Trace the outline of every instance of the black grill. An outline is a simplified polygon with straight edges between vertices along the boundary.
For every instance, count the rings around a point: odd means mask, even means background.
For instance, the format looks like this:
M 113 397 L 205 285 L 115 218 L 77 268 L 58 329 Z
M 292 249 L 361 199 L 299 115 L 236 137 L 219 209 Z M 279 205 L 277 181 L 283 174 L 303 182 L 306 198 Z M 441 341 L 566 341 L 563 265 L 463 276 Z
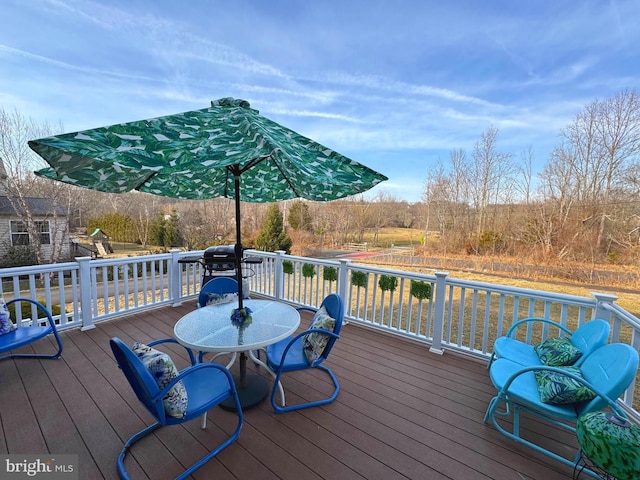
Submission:
M 209 247 L 204 251 L 203 260 L 206 269 L 212 272 L 220 272 L 224 271 L 235 270 L 236 264 L 235 246 L 231 245 L 222 245 L 220 246 L 215 246 Z
M 213 278 L 221 276 L 229 276 L 236 277 L 236 263 L 237 259 L 234 245 L 221 245 L 209 247 L 204 251 L 202 257 L 184 257 L 179 260 L 179 263 L 200 263 L 203 267 L 203 271 L 202 286 Z M 261 257 L 248 257 L 240 259 L 243 264 L 258 264 L 262 263 Z M 253 270 L 249 267 L 243 268 L 242 277 L 246 278 L 254 274 Z

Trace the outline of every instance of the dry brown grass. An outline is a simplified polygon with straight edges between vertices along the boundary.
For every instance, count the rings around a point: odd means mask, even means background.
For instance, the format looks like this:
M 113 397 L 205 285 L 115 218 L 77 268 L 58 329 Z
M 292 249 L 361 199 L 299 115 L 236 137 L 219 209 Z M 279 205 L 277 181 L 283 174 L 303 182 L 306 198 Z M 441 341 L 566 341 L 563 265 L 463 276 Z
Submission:
M 447 268 L 439 268 L 438 270 L 448 271 L 450 277 L 473 281 L 497 284 L 571 295 L 590 297 L 592 292 L 612 294 L 618 297 L 617 304 L 637 317 L 640 317 L 640 285 L 633 283 L 624 283 L 601 285 L 588 284 L 576 280 L 572 281 L 565 278 L 538 277 L 534 276 L 524 278 L 516 276 L 512 273 L 495 271 L 487 272 L 482 272 L 470 270 L 458 270 Z M 388 268 L 432 274 L 435 269 L 405 264 L 397 263 L 399 257 L 394 257 L 395 263 L 389 264 L 374 258 L 370 260 L 364 259 L 357 261 L 382 268 Z M 606 266 L 607 270 L 629 271 L 633 267 L 627 266 Z M 508 263 L 508 259 L 500 258 L 499 263 Z M 473 262 L 477 265 L 482 265 L 482 260 Z M 446 265 L 448 259 L 443 257 L 442 262 Z M 491 258 L 486 261 L 491 263 Z M 407 262 L 412 261 L 408 257 Z M 576 276 L 577 279 L 584 276 Z

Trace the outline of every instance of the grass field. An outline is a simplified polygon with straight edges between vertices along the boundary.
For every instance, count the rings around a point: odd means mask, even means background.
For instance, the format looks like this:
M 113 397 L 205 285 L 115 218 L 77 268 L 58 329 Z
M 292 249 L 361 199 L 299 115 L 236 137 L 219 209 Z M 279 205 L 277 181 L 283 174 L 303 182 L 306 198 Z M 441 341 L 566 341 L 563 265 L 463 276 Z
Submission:
M 588 285 L 577 283 L 571 284 L 565 280 L 547 279 L 529 279 L 515 278 L 510 275 L 502 275 L 498 272 L 488 274 L 466 271 L 449 271 L 452 277 L 476 281 L 506 285 L 580 296 L 591 296 L 591 292 L 609 293 L 618 296 L 617 304 L 640 318 L 640 296 L 637 292 L 637 285 L 622 285 L 614 287 L 608 286 Z M 398 246 L 421 245 L 421 240 L 424 236 L 424 231 L 419 229 L 391 228 L 383 228 L 378 231 L 377 240 L 379 248 L 388 248 L 392 245 Z M 125 244 L 113 242 L 114 256 L 138 255 L 161 251 L 161 247 L 149 247 L 145 249 L 141 245 L 133 244 Z M 373 246 L 374 242 L 374 232 L 369 231 L 364 234 L 364 241 Z M 410 267 L 381 265 L 384 268 L 412 269 Z M 612 268 L 608 264 L 607 269 Z
M 554 279 L 529 279 L 515 278 L 511 275 L 500 275 L 499 271 L 492 274 L 485 274 L 477 272 L 461 271 L 448 271 L 452 277 L 475 281 L 500 284 L 505 285 L 546 291 L 565 294 L 591 297 L 591 292 L 609 293 L 618 296 L 616 303 L 636 316 L 640 318 L 640 296 L 638 292 L 638 285 L 618 285 L 614 286 L 590 285 L 569 282 L 565 279 L 560 280 Z M 382 228 L 378 234 L 378 244 L 383 248 L 389 248 L 392 244 L 397 246 L 412 245 L 420 245 L 424 234 L 424 230 L 397 228 Z M 363 239 L 373 245 L 373 232 L 368 232 Z M 615 267 L 607 265 L 602 267 L 609 270 Z M 379 265 L 383 267 L 390 268 L 389 265 Z M 409 267 L 399 266 L 401 270 Z M 584 268 L 593 268 L 592 264 Z
M 378 231 L 377 240 L 377 245 L 382 248 L 388 248 L 392 245 L 398 246 L 419 245 L 421 244 L 421 240 L 424 236 L 424 230 L 417 229 L 395 228 L 383 228 Z M 373 246 L 375 238 L 375 232 L 371 231 L 367 231 L 364 235 L 363 241 Z

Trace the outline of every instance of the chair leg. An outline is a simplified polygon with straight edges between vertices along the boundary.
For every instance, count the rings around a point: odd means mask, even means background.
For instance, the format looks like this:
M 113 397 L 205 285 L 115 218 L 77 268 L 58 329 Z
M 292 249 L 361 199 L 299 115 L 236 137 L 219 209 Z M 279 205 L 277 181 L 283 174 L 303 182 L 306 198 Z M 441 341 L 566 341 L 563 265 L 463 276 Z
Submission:
M 321 369 L 329 375 L 334 385 L 334 391 L 332 395 L 326 399 L 288 406 L 284 406 L 284 392 L 282 389 L 282 394 L 283 406 L 278 406 L 275 400 L 276 390 L 278 387 L 282 388 L 280 381 L 281 372 L 278 373 L 274 381 L 274 384 L 271 395 L 271 403 L 275 413 L 281 413 L 328 404 L 332 402 L 337 398 L 340 388 L 338 381 L 333 372 L 328 368 L 322 365 L 319 365 L 313 368 Z
M 193 472 L 202 466 L 221 451 L 232 443 L 238 439 L 243 421 L 243 415 L 238 396 L 235 393 L 234 398 L 238 416 L 238 422 L 234 433 L 212 451 L 195 463 L 179 476 L 175 480 L 181 480 L 185 479 L 193 474 Z
M 175 479 L 182 480 L 192 475 L 194 471 L 199 468 L 225 448 L 238 439 L 243 422 L 243 415 L 237 394 L 234 397 L 236 403 L 238 418 L 238 422 L 234 433 L 205 456 L 195 463 Z M 124 463 L 126 454 L 133 444 L 142 438 L 159 428 L 161 424 L 156 422 L 132 436 L 124 445 L 118 458 L 117 463 L 117 467 L 118 473 L 121 479 L 129 479 Z
M 520 436 L 520 412 L 521 408 L 517 405 L 510 402 L 505 398 L 499 395 L 491 399 L 484 417 L 484 423 L 491 423 L 498 432 L 517 442 L 527 446 L 551 458 L 572 468 L 576 468 L 577 463 L 579 460 L 579 453 L 573 461 L 559 455 L 536 444 Z M 499 424 L 496 415 L 503 416 L 509 416 L 509 412 L 512 412 L 513 420 L 513 431 L 509 431 Z M 601 478 L 596 473 L 585 467 L 582 471 L 587 475 L 597 479 Z M 498 412 L 497 410 L 499 405 L 503 400 L 505 404 L 505 412 Z M 526 410 L 536 415 L 534 411 Z M 564 429 L 570 429 L 566 425 Z M 563 425 L 552 422 L 559 426 Z
M 158 421 L 135 434 L 124 444 L 118 457 L 117 462 L 117 467 L 118 473 L 121 479 L 129 479 L 124 463 L 125 458 L 128 451 L 133 444 L 142 438 L 159 428 L 161 425 Z
M 263 366 L 268 373 L 274 378 L 274 387 L 276 384 L 280 393 L 281 399 L 281 405 L 285 407 L 285 396 L 283 388 L 281 382 L 279 381 L 279 377 L 269 366 L 260 359 L 260 350 L 257 350 L 259 356 L 254 355 L 253 351 L 249 351 L 249 356 L 254 362 L 257 367 Z

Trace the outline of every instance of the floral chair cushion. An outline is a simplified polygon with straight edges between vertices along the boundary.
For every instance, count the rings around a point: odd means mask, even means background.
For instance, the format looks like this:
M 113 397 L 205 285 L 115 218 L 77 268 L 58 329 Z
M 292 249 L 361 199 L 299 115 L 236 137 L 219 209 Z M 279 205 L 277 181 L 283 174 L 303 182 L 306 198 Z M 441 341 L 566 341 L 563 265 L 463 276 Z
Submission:
M 582 356 L 582 352 L 578 348 L 574 346 L 568 338 L 564 337 L 553 337 L 546 340 L 535 346 L 534 348 L 542 364 L 549 366 L 567 366 L 572 365 Z
M 540 398 L 542 402 L 550 404 L 559 404 L 559 405 L 576 403 L 591 400 L 597 396 L 595 392 L 578 381 L 562 373 L 545 370 L 534 371 L 534 373 Z M 577 367 L 571 366 L 565 366 L 563 367 L 558 367 L 570 373 L 582 378 L 581 370 Z
M 4 299 L 4 297 L 0 297 L 0 335 L 6 334 L 16 329 L 16 325 L 13 322 L 10 317 L 10 313 Z
M 151 373 L 160 389 L 162 389 L 179 374 L 178 370 L 169 355 L 154 349 L 142 343 L 135 342 L 132 349 Z M 188 402 L 187 393 L 183 383 L 179 380 L 169 391 L 163 398 L 163 404 L 167 415 L 177 418 L 182 418 L 186 415 Z
M 305 336 L 303 342 L 303 348 L 307 359 L 311 364 L 318 359 L 322 354 L 329 341 L 330 336 L 319 332 L 314 332 Z M 335 320 L 327 312 L 324 306 L 323 306 L 315 313 L 309 329 L 323 329 L 333 332 L 335 325 Z
M 213 305 L 227 303 L 238 300 L 238 293 L 226 293 L 222 294 L 212 293 L 207 293 L 206 296 L 207 296 L 206 305 Z

